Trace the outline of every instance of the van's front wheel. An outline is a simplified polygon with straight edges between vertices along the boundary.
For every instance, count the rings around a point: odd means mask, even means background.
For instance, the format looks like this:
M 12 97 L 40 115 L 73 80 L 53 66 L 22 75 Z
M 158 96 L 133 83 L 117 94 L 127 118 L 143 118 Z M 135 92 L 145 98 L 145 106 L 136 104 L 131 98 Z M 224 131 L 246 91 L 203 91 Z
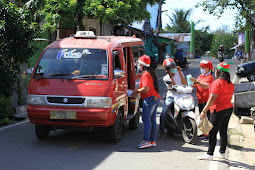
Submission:
M 131 120 L 129 120 L 129 128 L 132 130 L 136 130 L 138 128 L 139 124 L 140 114 L 139 109 L 137 112 Z
M 48 126 L 40 125 L 35 125 L 35 129 L 36 135 L 38 139 L 43 139 L 48 137 L 50 130 Z
M 112 126 L 108 127 L 108 132 L 110 141 L 116 143 L 118 143 L 120 140 L 122 133 L 122 114 L 121 110 L 118 110 L 118 114 L 117 114 L 115 122 Z

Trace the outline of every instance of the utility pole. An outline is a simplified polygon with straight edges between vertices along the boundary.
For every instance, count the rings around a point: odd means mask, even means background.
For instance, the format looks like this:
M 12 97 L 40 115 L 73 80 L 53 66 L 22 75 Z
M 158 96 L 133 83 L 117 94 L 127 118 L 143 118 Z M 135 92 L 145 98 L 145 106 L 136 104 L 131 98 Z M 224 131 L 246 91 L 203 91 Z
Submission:
M 248 61 L 249 57 L 249 31 L 245 31 L 245 59 L 247 59 Z
M 191 22 L 191 34 L 190 45 L 190 49 L 188 55 L 189 58 L 194 58 L 194 22 Z

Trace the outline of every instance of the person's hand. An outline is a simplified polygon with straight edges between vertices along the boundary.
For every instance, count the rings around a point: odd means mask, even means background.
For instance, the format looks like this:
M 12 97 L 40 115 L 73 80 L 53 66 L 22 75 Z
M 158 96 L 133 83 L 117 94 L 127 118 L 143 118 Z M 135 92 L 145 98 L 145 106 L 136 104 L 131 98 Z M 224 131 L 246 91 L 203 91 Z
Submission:
M 207 116 L 207 113 L 202 111 L 200 115 L 200 118 L 201 120 Z
M 183 69 L 179 66 L 177 66 L 177 69 L 180 74 L 181 74 L 182 70 Z
M 136 97 L 138 93 L 137 89 L 135 89 L 132 94 L 133 97 Z
M 174 75 L 173 72 L 172 74 L 170 70 L 166 70 L 166 72 L 170 77 L 171 79 Z
M 192 77 L 189 79 L 193 82 L 197 83 L 197 79 L 193 77 Z

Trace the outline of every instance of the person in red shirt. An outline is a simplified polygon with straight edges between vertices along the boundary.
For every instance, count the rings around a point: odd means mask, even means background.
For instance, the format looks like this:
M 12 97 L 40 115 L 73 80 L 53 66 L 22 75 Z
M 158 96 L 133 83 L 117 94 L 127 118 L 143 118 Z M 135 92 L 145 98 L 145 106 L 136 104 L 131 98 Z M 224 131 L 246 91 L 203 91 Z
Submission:
M 228 124 L 233 110 L 233 106 L 231 102 L 231 99 L 234 92 L 234 86 L 231 81 L 230 79 L 229 68 L 229 64 L 225 62 L 223 62 L 218 64 L 215 73 L 216 80 L 210 85 L 209 90 L 210 96 L 205 107 L 204 107 L 202 112 L 200 116 L 200 120 L 201 119 L 205 118 L 209 109 L 211 114 L 210 119 L 211 124 L 212 123 L 213 127 L 211 131 L 209 133 L 210 137 L 209 138 L 209 145 L 207 153 L 203 155 L 198 157 L 198 159 L 203 160 L 213 160 L 213 154 L 215 149 L 216 143 L 216 136 L 219 130 L 220 134 L 220 148 L 219 152 L 216 156 L 216 157 L 224 159 L 225 157 L 225 153 L 227 142 L 227 134 Z
M 193 77 L 190 78 L 190 80 L 194 83 L 192 87 L 196 88 L 196 94 L 198 101 L 199 114 L 200 113 L 201 113 L 203 109 L 206 104 L 209 97 L 209 88 L 210 84 L 214 81 L 214 78 L 212 74 L 213 66 L 212 62 L 208 60 L 202 60 L 200 63 L 200 70 L 201 74 L 199 75 L 197 79 Z M 209 135 L 205 134 L 203 134 L 198 137 L 210 138 L 209 137 Z M 210 112 L 208 110 L 207 114 L 209 120 L 210 117 Z
M 143 109 L 142 118 L 144 125 L 144 138 L 142 142 L 138 145 L 138 149 L 147 148 L 152 146 L 156 146 L 155 140 L 156 128 L 157 125 L 156 120 L 157 108 L 160 102 L 160 98 L 158 84 L 157 78 L 156 74 L 150 66 L 151 61 L 149 56 L 145 55 L 142 55 L 138 60 L 138 70 L 139 68 L 143 72 L 142 76 L 140 80 L 140 88 L 135 91 L 134 90 L 134 95 L 138 93 L 140 93 L 143 100 Z

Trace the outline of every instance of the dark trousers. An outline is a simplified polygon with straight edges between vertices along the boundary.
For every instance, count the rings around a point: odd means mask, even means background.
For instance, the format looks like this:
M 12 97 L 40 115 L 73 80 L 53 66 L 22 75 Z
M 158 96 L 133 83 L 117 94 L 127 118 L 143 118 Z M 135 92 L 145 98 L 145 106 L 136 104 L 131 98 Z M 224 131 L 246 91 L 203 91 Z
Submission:
M 204 103 L 200 104 L 198 104 L 199 111 L 199 113 L 200 115 L 207 102 Z M 208 120 L 210 120 L 210 110 L 208 110 L 207 113 Z
M 228 125 L 233 109 L 234 108 L 230 108 L 217 112 L 214 109 L 214 111 L 210 116 L 210 122 L 212 123 L 213 127 L 211 131 L 209 133 L 210 136 L 209 141 L 209 146 L 207 154 L 212 155 L 213 155 L 217 140 L 217 136 L 218 130 L 220 133 L 220 153 L 225 153 L 227 142 L 227 131 Z

